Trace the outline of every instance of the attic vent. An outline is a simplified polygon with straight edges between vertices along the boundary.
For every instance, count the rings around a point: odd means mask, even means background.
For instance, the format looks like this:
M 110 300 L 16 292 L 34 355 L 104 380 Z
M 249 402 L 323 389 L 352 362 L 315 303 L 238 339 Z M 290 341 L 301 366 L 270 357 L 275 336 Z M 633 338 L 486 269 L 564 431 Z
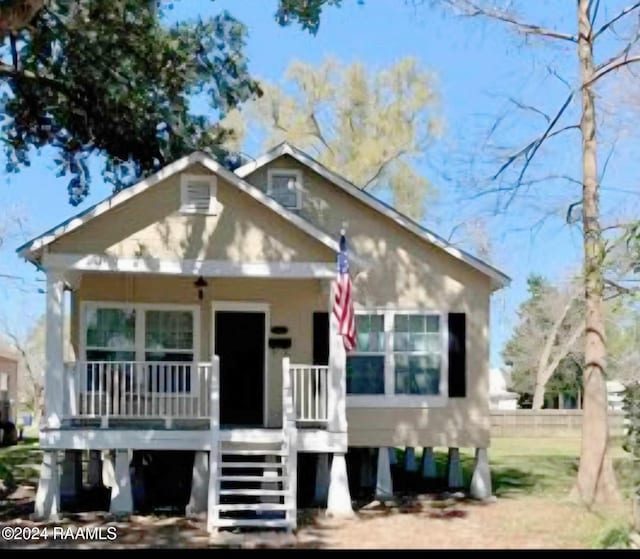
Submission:
M 182 213 L 199 214 L 215 214 L 214 210 L 216 206 L 216 181 L 214 176 L 198 175 L 182 175 L 181 180 L 181 206 L 180 210 Z

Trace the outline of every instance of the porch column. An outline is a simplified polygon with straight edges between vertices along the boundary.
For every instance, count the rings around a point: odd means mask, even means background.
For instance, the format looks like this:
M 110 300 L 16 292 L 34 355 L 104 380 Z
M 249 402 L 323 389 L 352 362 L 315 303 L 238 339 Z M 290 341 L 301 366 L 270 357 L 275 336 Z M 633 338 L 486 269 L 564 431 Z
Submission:
M 406 447 L 404 457 L 404 467 L 407 472 L 417 472 L 418 468 L 415 457 L 415 451 L 414 447 Z
M 44 424 L 47 428 L 56 429 L 60 427 L 63 416 L 64 371 L 63 350 L 64 345 L 63 336 L 63 316 L 64 306 L 63 302 L 64 282 L 62 274 L 57 271 L 49 270 L 47 274 L 46 317 L 45 376 L 44 382 L 45 413 Z
M 59 468 L 58 461 L 58 451 L 44 451 L 40 471 L 40 475 L 38 487 L 35 499 L 34 514 L 34 518 L 38 520 L 57 520 L 60 508 Z
M 335 296 L 335 287 L 332 282 L 330 287 L 329 310 L 329 368 L 328 399 L 329 405 L 328 430 L 331 432 L 342 432 L 346 433 L 347 429 L 346 408 L 346 353 L 342 336 L 338 335 L 339 327 L 338 321 L 333 312 L 333 303 Z
M 375 499 L 382 502 L 393 498 L 393 488 L 389 456 L 390 457 L 389 449 L 385 447 L 380 447 L 378 450 L 377 465 L 377 475 L 375 491 Z
M 429 479 L 435 479 L 437 476 L 437 470 L 432 447 L 423 447 L 422 464 L 422 477 Z
M 218 511 L 217 507 L 219 498 L 218 489 L 219 482 L 218 477 L 218 471 L 220 447 L 219 434 L 219 405 L 220 401 L 219 384 L 219 358 L 215 353 L 212 357 L 212 367 L 209 386 L 210 439 L 211 449 L 209 453 L 207 512 L 207 531 L 211 534 L 217 531 L 218 517 Z
M 354 516 L 349 488 L 346 464 L 345 453 L 334 453 L 331 465 L 330 481 L 328 494 L 326 514 L 329 516 L 343 518 Z
M 464 483 L 459 453 L 459 449 L 454 447 L 450 447 L 448 452 L 447 475 L 448 488 L 462 488 Z
M 195 453 L 193 466 L 190 499 L 185 511 L 187 516 L 196 516 L 207 513 L 208 490 L 209 480 L 209 456 L 207 451 L 196 451 Z
M 61 500 L 67 501 L 68 500 L 72 501 L 78 496 L 82 489 L 82 472 L 81 451 L 73 450 L 64 450 L 64 459 L 62 465 L 62 471 L 60 485 L 60 492 Z
M 473 498 L 483 500 L 488 499 L 492 497 L 492 489 L 491 476 L 488 457 L 488 452 L 486 448 L 477 448 L 476 452 L 474 469 L 470 485 L 470 493 Z
M 115 483 L 111 489 L 110 513 L 116 515 L 127 515 L 132 513 L 133 509 L 133 505 L 130 474 L 130 462 L 128 449 L 116 449 L 115 454 L 115 466 L 114 479 Z
M 329 459 L 329 453 L 320 453 L 318 456 L 316 466 L 316 474 L 314 494 L 314 503 L 321 506 L 326 506 L 327 502 L 330 478 Z

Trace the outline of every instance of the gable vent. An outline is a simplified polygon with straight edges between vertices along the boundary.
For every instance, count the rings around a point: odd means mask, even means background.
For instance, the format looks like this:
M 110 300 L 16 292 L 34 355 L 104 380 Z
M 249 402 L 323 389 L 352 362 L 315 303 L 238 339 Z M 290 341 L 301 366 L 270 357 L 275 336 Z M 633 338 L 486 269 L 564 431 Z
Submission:
M 215 177 L 211 176 L 195 175 L 182 175 L 181 182 L 181 213 L 212 214 L 215 206 L 216 186 Z

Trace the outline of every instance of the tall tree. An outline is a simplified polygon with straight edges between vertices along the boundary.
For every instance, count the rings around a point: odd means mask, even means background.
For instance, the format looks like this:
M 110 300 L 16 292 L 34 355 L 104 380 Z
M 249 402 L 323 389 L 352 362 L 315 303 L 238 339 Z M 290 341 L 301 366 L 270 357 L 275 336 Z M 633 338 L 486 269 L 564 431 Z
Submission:
M 259 91 L 257 84 L 250 78 L 244 53 L 246 28 L 226 12 L 205 20 L 165 26 L 162 21 L 166 3 L 148 0 L 0 0 L 0 135 L 7 158 L 7 171 L 14 172 L 29 164 L 33 149 L 51 146 L 58 152 L 56 162 L 58 175 L 70 175 L 68 190 L 70 203 L 76 205 L 89 193 L 90 178 L 87 160 L 92 155 L 106 156 L 102 175 L 117 191 L 187 153 L 197 149 L 203 150 L 230 164 L 234 162 L 222 145 L 230 132 L 216 125 L 216 119 Z M 191 113 L 190 100 L 195 93 L 205 95 L 209 100 L 211 117 Z
M 633 53 L 632 49 L 640 39 L 640 2 L 632 2 L 602 22 L 601 0 L 576 0 L 574 16 L 575 26 L 569 31 L 563 31 L 521 18 L 509 2 L 505 9 L 504 3 L 493 0 L 433 0 L 433 4 L 444 6 L 473 19 L 483 18 L 499 23 L 524 36 L 561 42 L 566 45 L 572 45 L 579 72 L 577 80 L 555 114 L 547 116 L 544 130 L 530 142 L 514 151 L 495 174 L 496 179 L 504 177 L 508 169 L 518 169 L 510 183 L 510 201 L 525 184 L 525 178 L 542 145 L 567 130 L 579 130 L 581 141 L 581 198 L 577 205 L 581 210 L 583 245 L 583 295 L 585 307 L 585 364 L 583 378 L 584 403 L 581 452 L 577 478 L 572 494 L 588 506 L 619 500 L 620 495 L 609 451 L 608 405 L 605 381 L 607 356 L 603 302 L 605 284 L 602 265 L 607 254 L 601 221 L 598 163 L 598 139 L 596 133 L 596 103 L 595 90 L 607 76 L 621 68 L 640 61 L 640 56 Z M 341 4 L 341 0 L 281 0 L 276 17 L 283 25 L 295 21 L 313 32 L 317 29 L 322 7 Z M 631 29 L 619 50 L 611 52 L 598 63 L 594 58 L 594 46 L 606 45 L 605 39 L 627 22 L 632 22 Z M 580 100 L 580 123 L 565 125 L 562 119 L 574 98 Z
M 229 127 L 235 130 L 247 130 L 257 126 L 267 148 L 286 140 L 311 153 L 322 163 L 345 177 L 361 189 L 372 190 L 382 187 L 390 187 L 394 204 L 400 211 L 417 219 L 424 217 L 425 201 L 434 192 L 429 183 L 415 168 L 415 163 L 424 156 L 441 127 L 437 112 L 437 96 L 433 76 L 419 66 L 414 58 L 405 58 L 376 73 L 370 72 L 363 64 L 356 62 L 346 65 L 329 58 L 318 66 L 300 62 L 292 62 L 286 72 L 286 82 L 281 86 L 262 82 L 263 97 L 244 104 L 242 109 L 228 118 Z
M 542 409 L 546 395 L 552 394 L 555 390 L 549 390 L 551 378 L 555 389 L 573 385 L 577 380 L 584 360 L 580 342 L 584 331 L 584 315 L 574 284 L 564 289 L 557 288 L 543 277 L 532 275 L 527 280 L 529 296 L 521 305 L 518 311 L 519 320 L 503 351 L 503 359 L 510 368 L 515 390 L 533 393 L 532 409 Z

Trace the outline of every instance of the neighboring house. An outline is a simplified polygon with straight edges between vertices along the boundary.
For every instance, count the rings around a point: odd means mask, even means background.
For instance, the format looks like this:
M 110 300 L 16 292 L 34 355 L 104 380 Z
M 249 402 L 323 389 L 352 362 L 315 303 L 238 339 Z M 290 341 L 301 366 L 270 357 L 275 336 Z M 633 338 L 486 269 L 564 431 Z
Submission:
M 18 397 L 18 365 L 19 359 L 16 353 L 8 347 L 0 347 L 0 423 L 9 421 L 15 424 L 17 411 Z
M 507 391 L 508 381 L 508 373 L 498 368 L 492 368 L 490 371 L 490 387 L 489 391 L 490 401 L 490 408 L 497 410 L 513 410 L 517 409 L 519 395 L 515 392 Z
M 489 311 L 491 294 L 510 280 L 492 266 L 456 248 L 333 173 L 296 148 L 283 143 L 255 161 L 231 172 L 203 153 L 193 153 L 18 248 L 19 253 L 47 273 L 47 356 L 45 412 L 40 440 L 45 454 L 36 502 L 36 515 L 46 518 L 57 511 L 60 493 L 73 493 L 81 474 L 80 450 L 90 450 L 89 477 L 111 486 L 111 512 L 130 513 L 142 493 L 148 498 L 177 484 L 181 472 L 187 471 L 186 495 L 181 495 L 188 514 L 207 513 L 209 530 L 235 525 L 296 528 L 297 488 L 310 482 L 330 515 L 352 514 L 345 456 L 349 448 L 377 448 L 377 495 L 392 493 L 388 447 L 450 447 L 449 481 L 461 485 L 459 447 L 478 448 L 474 495 L 485 496 L 490 489 L 486 449 L 489 445 Z M 356 313 L 358 348 L 347 356 L 329 311 L 340 232 L 346 230 Z M 77 361 L 63 364 L 63 292 L 71 296 L 71 338 Z M 55 467 L 57 451 L 66 451 L 60 479 Z
M 612 381 L 606 381 L 607 392 L 608 400 L 608 406 L 609 410 L 614 411 L 623 411 L 624 391 L 625 393 L 626 386 L 622 383 L 613 379 Z

